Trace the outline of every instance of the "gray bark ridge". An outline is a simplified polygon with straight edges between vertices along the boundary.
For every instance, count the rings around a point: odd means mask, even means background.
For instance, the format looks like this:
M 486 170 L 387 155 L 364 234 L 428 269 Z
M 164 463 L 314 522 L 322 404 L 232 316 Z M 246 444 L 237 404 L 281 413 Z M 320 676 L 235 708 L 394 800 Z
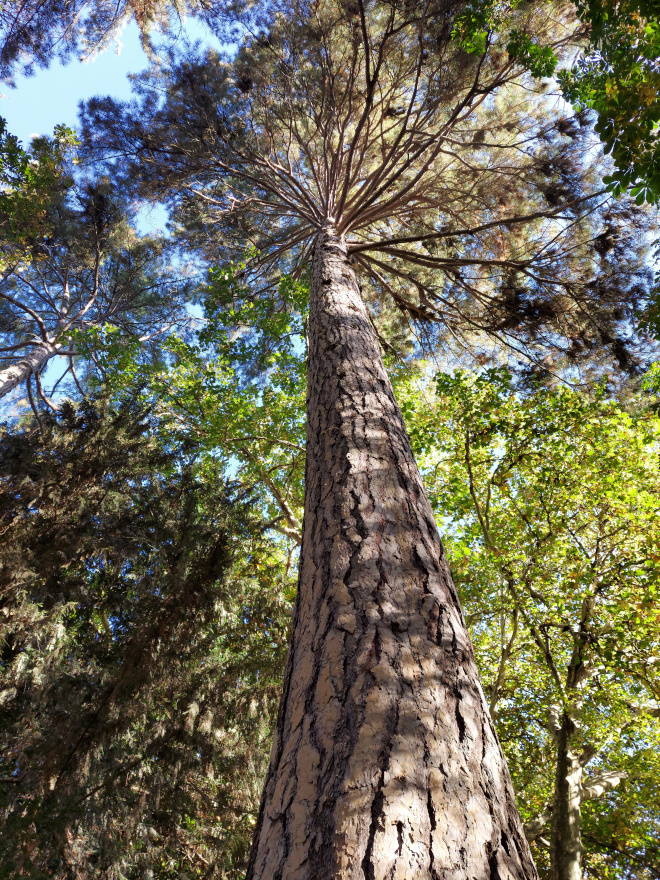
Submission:
M 581 813 L 583 768 L 579 755 L 573 746 L 577 731 L 574 721 L 565 710 L 555 733 L 557 745 L 557 755 L 550 846 L 551 880 L 582 880 L 582 871 Z
M 309 332 L 306 494 L 298 594 L 283 696 L 246 880 L 480 880 L 536 880 L 537 875 L 516 809 L 512 784 L 478 679 L 473 651 L 434 519 L 344 242 L 329 228 L 318 236 L 313 259 Z
M 39 372 L 45 363 L 51 358 L 57 354 L 61 346 L 51 342 L 37 342 L 32 350 L 15 363 L 0 371 L 0 398 L 5 396 L 34 373 Z

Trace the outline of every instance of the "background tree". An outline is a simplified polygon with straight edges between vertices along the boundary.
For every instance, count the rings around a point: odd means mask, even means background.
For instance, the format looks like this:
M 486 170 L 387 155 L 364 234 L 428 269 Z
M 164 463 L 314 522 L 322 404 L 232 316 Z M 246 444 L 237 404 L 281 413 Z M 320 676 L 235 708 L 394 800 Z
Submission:
M 657 62 L 660 55 L 660 4 L 655 0 L 627 0 L 623 2 L 581 0 L 577 3 L 578 15 L 589 25 L 588 46 L 583 57 L 569 70 L 562 71 L 560 77 L 564 95 L 579 108 L 592 108 L 599 114 L 596 129 L 614 163 L 614 172 L 604 179 L 615 194 L 629 189 L 640 204 L 645 201 L 656 203 L 660 197 L 660 154 L 656 131 L 660 120 L 660 76 Z
M 16 137 L 8 132 L 5 119 L 0 118 L 0 181 L 2 188 L 0 195 L 0 233 L 2 237 L 3 251 L 1 266 L 5 268 L 6 263 L 26 255 L 34 238 L 44 235 L 49 204 L 72 185 L 73 181 L 67 173 L 71 153 L 78 142 L 74 132 L 64 126 L 56 127 L 53 138 L 35 138 L 29 151 L 25 151 Z
M 190 293 L 190 283 L 182 263 L 173 268 L 164 240 L 136 235 L 125 208 L 106 182 L 74 184 L 65 169 L 49 171 L 50 192 L 37 188 L 43 197 L 28 206 L 24 204 L 35 192 L 35 183 L 5 194 L 5 235 L 1 245 L 3 271 L 0 280 L 0 398 L 22 384 L 34 406 L 31 382 L 35 381 L 37 394 L 48 406 L 54 406 L 43 390 L 41 377 L 56 357 L 66 363 L 52 378 L 53 388 L 68 374 L 81 389 L 75 366 L 85 372 L 85 362 L 99 365 L 94 352 L 100 336 L 110 334 L 117 346 L 137 344 L 148 352 L 150 340 L 186 321 L 185 300 Z M 45 147 L 37 143 L 34 148 L 41 156 Z
M 200 457 L 193 441 L 163 443 L 168 426 L 154 420 L 133 393 L 115 407 L 102 400 L 63 405 L 58 415 L 43 414 L 42 429 L 4 431 L 1 438 L 0 519 L 3 538 L 0 554 L 0 606 L 3 619 L 0 668 L 0 794 L 2 863 L 0 877 L 144 876 L 170 878 L 191 875 L 235 879 L 243 876 L 279 691 L 293 585 L 287 582 L 281 553 L 255 530 L 247 499 L 237 504 L 212 457 Z
M 0 9 L 0 77 L 11 83 L 15 72 L 32 73 L 35 67 L 47 67 L 53 59 L 67 60 L 75 53 L 86 59 L 102 50 L 112 39 L 117 37 L 128 22 L 134 21 L 138 26 L 143 47 L 151 51 L 150 39 L 154 29 L 167 33 L 179 25 L 188 10 L 195 10 L 204 5 L 191 0 L 122 0 L 113 3 L 104 0 L 32 0 L 7 0 Z
M 404 407 L 437 517 L 448 524 L 448 550 L 465 605 L 493 715 L 509 762 L 538 864 L 554 878 L 582 877 L 581 823 L 584 824 L 585 876 L 657 876 L 660 870 L 654 846 L 660 824 L 660 808 L 655 781 L 660 730 L 660 679 L 658 675 L 659 560 L 657 440 L 660 422 L 643 397 L 628 412 L 601 392 L 592 398 L 564 388 L 539 390 L 526 398 L 513 393 L 508 375 L 491 371 L 479 377 L 439 375 L 435 387 L 428 383 L 420 400 L 418 387 L 402 388 Z
M 305 399 L 306 369 L 303 337 L 307 313 L 308 289 L 286 277 L 280 282 L 277 301 L 262 298 L 255 301 L 241 280 L 242 270 L 240 265 L 212 271 L 204 299 L 205 326 L 194 341 L 172 336 L 167 346 L 175 361 L 156 373 L 152 381 L 162 411 L 182 437 L 191 437 L 218 460 L 231 474 L 237 489 L 250 492 L 256 510 L 262 514 L 262 528 L 276 530 L 292 541 L 291 552 L 301 542 L 305 461 Z
M 603 179 L 616 195 L 629 189 L 639 202 L 657 202 L 660 192 L 658 165 L 657 127 L 660 117 L 659 79 L 657 65 L 660 54 L 660 4 L 655 0 L 604 0 L 575 0 L 574 11 L 583 25 L 577 35 L 581 53 L 567 64 L 551 48 L 520 28 L 511 14 L 511 5 L 488 0 L 477 0 L 466 4 L 458 30 L 469 52 L 480 53 L 488 41 L 495 40 L 505 43 L 509 57 L 523 63 L 534 77 L 550 77 L 560 64 L 558 78 L 564 96 L 579 112 L 590 108 L 598 114 L 595 128 L 615 167 Z
M 658 692 L 654 662 L 656 552 L 655 504 L 657 420 L 644 400 L 632 403 L 631 416 L 610 399 L 542 389 L 530 397 L 513 396 L 508 378 L 497 374 L 475 380 L 443 377 L 439 388 L 412 378 L 408 368 L 394 367 L 392 374 L 437 516 L 449 535 L 448 551 L 475 640 L 478 663 L 527 825 L 542 871 L 546 873 L 558 749 L 549 728 L 561 715 L 555 672 L 568 679 L 572 658 L 571 641 L 585 622 L 591 639 L 582 651 L 585 677 L 574 690 L 570 712 L 576 726 L 569 749 L 586 762 L 578 778 L 586 875 L 616 877 L 629 866 L 639 875 L 655 877 L 654 843 L 659 810 L 655 794 Z M 298 350 L 297 295 L 287 294 L 289 313 L 272 314 L 272 303 L 261 301 L 252 307 L 238 279 L 238 270 L 214 275 L 206 314 L 213 317 L 198 348 L 179 343 L 174 346 L 178 362 L 166 372 L 155 372 L 152 384 L 162 395 L 157 408 L 183 438 L 190 431 L 218 465 L 231 467 L 238 492 L 250 490 L 259 529 L 269 526 L 286 509 L 300 515 L 303 359 Z M 583 548 L 595 535 L 603 553 L 590 572 L 576 572 L 575 541 Z M 520 609 L 513 601 L 500 566 L 510 563 L 524 582 Z M 497 536 L 499 555 L 486 545 L 474 503 L 487 508 L 490 532 Z M 596 586 L 600 597 L 590 620 L 583 622 L 584 594 Z M 540 654 L 533 630 L 543 635 L 549 652 Z M 617 573 L 616 583 L 607 585 L 604 565 Z M 268 735 L 256 746 L 266 762 Z M 638 567 L 647 553 L 646 570 Z

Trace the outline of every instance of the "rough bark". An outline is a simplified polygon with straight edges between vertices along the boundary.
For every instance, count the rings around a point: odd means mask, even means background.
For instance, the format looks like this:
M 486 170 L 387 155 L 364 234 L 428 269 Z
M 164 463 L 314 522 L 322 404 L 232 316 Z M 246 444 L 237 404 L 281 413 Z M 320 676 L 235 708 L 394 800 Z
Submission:
M 58 352 L 58 346 L 52 343 L 40 342 L 27 354 L 15 363 L 0 371 L 0 398 L 2 398 L 33 374 L 39 372 L 45 363 Z
M 572 746 L 576 731 L 574 722 L 565 711 L 562 716 L 559 728 L 556 732 L 557 756 L 550 845 L 551 880 L 582 880 L 581 812 L 583 768 L 578 754 L 573 750 Z
M 516 810 L 511 782 L 478 679 L 473 651 L 429 503 L 426 498 L 405 429 L 343 242 L 328 228 L 317 240 L 312 270 L 308 375 L 308 422 L 306 492 L 298 596 L 282 702 L 247 876 L 248 880 L 466 880 L 533 879 L 537 876 Z

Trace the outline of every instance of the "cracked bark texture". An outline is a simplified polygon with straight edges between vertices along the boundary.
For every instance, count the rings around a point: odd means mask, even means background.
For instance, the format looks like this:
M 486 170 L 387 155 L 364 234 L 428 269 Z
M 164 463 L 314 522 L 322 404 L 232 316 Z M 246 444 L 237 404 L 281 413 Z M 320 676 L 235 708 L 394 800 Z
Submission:
M 512 785 L 479 683 L 472 648 L 429 503 L 426 498 L 404 426 L 343 241 L 328 228 L 317 239 L 313 261 L 309 328 L 307 462 L 305 507 L 298 593 L 283 696 L 246 880 L 515 880 L 537 877 L 515 805 Z

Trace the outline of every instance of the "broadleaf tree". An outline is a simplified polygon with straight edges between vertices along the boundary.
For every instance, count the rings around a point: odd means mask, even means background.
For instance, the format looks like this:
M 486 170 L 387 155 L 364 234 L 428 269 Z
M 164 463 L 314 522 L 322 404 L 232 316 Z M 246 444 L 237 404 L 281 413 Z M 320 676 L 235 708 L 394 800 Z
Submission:
M 577 64 L 561 73 L 562 93 L 579 108 L 593 108 L 598 114 L 597 132 L 613 160 L 614 170 L 604 178 L 610 189 L 617 194 L 628 189 L 640 204 L 646 201 L 656 204 L 660 198 L 660 153 L 657 136 L 660 119 L 660 75 L 658 71 L 658 59 L 660 55 L 660 4 L 655 0 L 626 0 L 622 2 L 579 0 L 577 7 L 581 18 L 589 27 L 587 50 Z
M 8 260 L 7 248 L 14 258 L 29 249 L 31 239 L 44 234 L 48 208 L 53 199 L 72 186 L 73 180 L 67 172 L 71 153 L 77 144 L 76 134 L 65 126 L 57 126 L 53 138 L 34 138 L 29 151 L 23 148 L 18 138 L 7 130 L 6 120 L 0 117 L 0 181 L 2 185 L 0 196 L 0 227 L 3 243 L 2 268 Z
M 245 272 L 254 297 L 275 297 L 281 275 L 310 278 L 305 506 L 296 608 L 281 707 L 247 877 L 262 878 L 509 877 L 536 877 L 503 757 L 481 688 L 463 615 L 361 288 L 370 285 L 376 306 L 389 303 L 433 325 L 506 341 L 533 361 L 545 347 L 568 357 L 571 337 L 582 334 L 600 344 L 625 346 L 618 330 L 635 295 L 625 281 L 598 289 L 599 252 L 590 245 L 601 230 L 608 201 L 600 201 L 598 172 L 542 97 L 545 92 L 494 38 L 471 55 L 454 32 L 464 3 L 357 3 L 257 5 L 226 20 L 244 35 L 234 61 L 193 56 L 156 67 L 137 82 L 141 100 L 132 107 L 97 99 L 87 107 L 84 136 L 93 159 L 127 160 L 127 178 L 138 182 L 144 194 L 170 201 L 184 238 L 208 255 L 256 252 Z M 519 31 L 558 51 L 571 44 L 576 23 L 564 4 L 514 4 L 511 14 Z
M 629 190 L 639 204 L 646 202 L 656 203 L 660 195 L 657 132 L 660 119 L 660 81 L 657 62 L 660 55 L 660 5 L 654 0 L 575 0 L 574 11 L 583 25 L 577 34 L 581 52 L 566 64 L 553 49 L 517 27 L 509 5 L 492 0 L 474 0 L 460 16 L 457 31 L 469 52 L 480 52 L 495 32 L 505 43 L 510 57 L 524 64 L 535 78 L 549 77 L 556 71 L 563 95 L 578 111 L 593 110 L 597 116 L 595 128 L 614 166 L 603 179 L 609 190 L 618 195 Z
M 435 513 L 449 528 L 449 552 L 475 640 L 490 704 L 526 815 L 526 830 L 542 864 L 556 880 L 589 876 L 615 876 L 627 866 L 655 877 L 659 866 L 652 843 L 658 832 L 660 805 L 653 782 L 660 729 L 660 680 L 658 664 L 659 577 L 658 417 L 644 395 L 624 407 L 604 394 L 586 395 L 565 388 L 541 389 L 526 397 L 513 393 L 510 375 L 492 370 L 479 377 L 439 375 L 435 384 L 428 381 L 402 388 L 404 408 Z M 582 824 L 588 839 L 581 842 Z
M 265 298 L 254 302 L 240 279 L 241 268 L 228 266 L 224 270 L 211 272 L 204 308 L 206 323 L 195 342 L 173 337 L 167 346 L 175 361 L 157 373 L 153 380 L 158 386 L 158 406 L 182 435 L 189 436 L 223 462 L 241 491 L 258 491 L 263 515 L 262 528 L 280 532 L 292 541 L 291 552 L 300 543 L 304 488 L 305 451 L 304 406 L 306 371 L 302 348 L 309 291 L 303 285 L 284 278 L 279 287 L 278 303 Z

